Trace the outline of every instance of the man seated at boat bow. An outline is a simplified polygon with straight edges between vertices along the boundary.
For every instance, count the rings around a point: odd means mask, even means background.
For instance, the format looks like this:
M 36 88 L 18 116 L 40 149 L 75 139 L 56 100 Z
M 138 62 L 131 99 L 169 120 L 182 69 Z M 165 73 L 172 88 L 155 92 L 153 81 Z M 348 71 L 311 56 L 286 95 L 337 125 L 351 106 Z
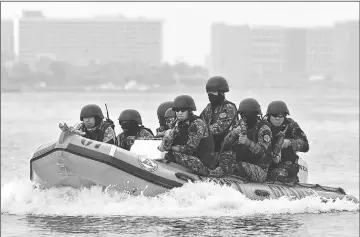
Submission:
M 98 105 L 90 104 L 83 107 L 80 113 L 80 119 L 82 122 L 70 127 L 65 123 L 64 124 L 60 123 L 59 128 L 63 131 L 68 131 L 72 132 L 89 139 L 106 143 L 112 144 L 116 144 L 116 134 L 112 127 L 111 128 L 112 124 L 104 120 L 104 116 L 101 109 Z

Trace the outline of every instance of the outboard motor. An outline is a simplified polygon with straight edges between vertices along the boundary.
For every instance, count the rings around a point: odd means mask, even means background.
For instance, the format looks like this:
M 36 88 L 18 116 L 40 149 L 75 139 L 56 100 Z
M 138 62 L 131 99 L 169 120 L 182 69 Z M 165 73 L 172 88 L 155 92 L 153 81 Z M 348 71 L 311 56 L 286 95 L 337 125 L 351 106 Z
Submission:
M 298 161 L 299 169 L 298 176 L 300 184 L 301 183 L 307 183 L 308 181 L 308 166 L 307 162 L 300 157 L 299 157 Z

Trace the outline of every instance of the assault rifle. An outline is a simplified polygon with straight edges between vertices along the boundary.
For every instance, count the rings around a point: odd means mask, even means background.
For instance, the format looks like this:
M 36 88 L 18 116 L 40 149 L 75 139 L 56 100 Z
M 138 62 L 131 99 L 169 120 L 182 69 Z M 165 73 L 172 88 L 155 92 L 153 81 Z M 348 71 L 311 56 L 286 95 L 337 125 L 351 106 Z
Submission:
M 108 107 L 107 109 L 107 105 L 105 102 L 106 111 L 107 115 L 106 122 L 108 122 L 113 130 L 115 131 L 115 125 L 113 121 L 109 118 Z
M 275 163 L 279 163 L 281 160 L 281 149 L 284 142 L 285 136 L 285 134 L 288 128 L 289 124 L 288 125 L 287 124 L 283 130 L 282 130 L 276 135 L 277 139 L 274 145 L 273 153 L 274 161 Z
M 240 119 L 239 123 L 239 127 L 238 127 L 234 130 L 238 131 L 234 134 L 230 132 L 225 138 L 221 146 L 221 148 L 219 154 L 222 153 L 225 148 L 228 149 L 229 147 L 227 146 L 231 145 L 231 142 L 237 139 L 239 135 L 237 134 L 239 133 L 243 135 L 246 135 L 247 133 L 247 124 L 245 119 Z M 236 138 L 233 137 L 235 136 Z

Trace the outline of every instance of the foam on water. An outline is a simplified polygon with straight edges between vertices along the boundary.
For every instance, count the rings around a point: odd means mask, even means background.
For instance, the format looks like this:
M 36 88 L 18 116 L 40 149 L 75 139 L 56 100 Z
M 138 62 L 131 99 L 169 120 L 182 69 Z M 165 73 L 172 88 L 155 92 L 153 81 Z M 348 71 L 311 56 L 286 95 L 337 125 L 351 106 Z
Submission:
M 334 202 L 323 203 L 319 198 L 311 197 L 300 200 L 290 200 L 283 198 L 276 200 L 253 201 L 248 199 L 243 195 L 231 187 L 220 186 L 213 183 L 189 183 L 180 188 L 176 188 L 164 194 L 152 198 L 143 196 L 131 196 L 127 194 L 110 192 L 104 193 L 98 186 L 91 189 L 76 190 L 71 188 L 61 188 L 46 190 L 33 189 L 31 181 L 18 180 L 14 180 L 1 186 L 1 204 L 2 214 L 9 214 L 22 215 L 26 214 L 45 215 L 80 216 L 112 216 L 116 215 L 137 216 L 162 216 L 160 217 L 209 216 L 213 217 L 222 216 L 238 216 L 278 214 L 286 213 L 290 214 L 303 213 L 315 213 L 341 211 L 359 211 L 359 204 L 355 204 L 345 200 L 337 200 Z

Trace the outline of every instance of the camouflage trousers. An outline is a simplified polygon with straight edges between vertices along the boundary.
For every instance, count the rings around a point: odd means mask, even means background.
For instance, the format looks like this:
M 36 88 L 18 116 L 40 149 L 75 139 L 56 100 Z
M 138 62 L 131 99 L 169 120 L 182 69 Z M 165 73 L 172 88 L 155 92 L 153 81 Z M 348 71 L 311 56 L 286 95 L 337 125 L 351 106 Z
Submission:
M 236 160 L 236 156 L 234 152 L 230 151 L 226 151 L 226 152 L 221 153 L 219 157 L 219 166 L 214 170 L 210 171 L 210 175 L 212 176 L 219 177 L 226 175 L 236 175 L 241 177 L 244 175 L 242 175 L 238 172 L 239 168 L 237 163 Z M 267 169 L 264 169 L 257 165 L 245 162 L 241 162 L 243 168 L 247 177 L 250 181 L 261 182 L 265 182 L 267 175 Z
M 268 180 L 274 181 L 289 182 L 287 183 L 298 181 L 298 179 L 297 174 L 299 170 L 298 165 L 290 161 L 285 161 L 287 162 L 281 162 L 277 164 L 271 166 L 268 173 Z
M 214 152 L 209 154 L 210 155 L 209 159 L 214 160 L 212 159 L 216 160 L 216 162 L 215 166 L 217 167 L 219 165 L 220 153 L 218 152 Z M 214 169 L 216 167 L 207 167 L 210 169 Z
M 195 173 L 203 176 L 207 176 L 209 174 L 209 170 L 200 160 L 200 159 L 194 156 L 189 155 L 177 152 L 172 152 L 172 155 L 168 153 L 167 153 L 165 158 L 168 159 L 168 157 L 173 155 L 177 164 L 181 165 L 190 169 Z

